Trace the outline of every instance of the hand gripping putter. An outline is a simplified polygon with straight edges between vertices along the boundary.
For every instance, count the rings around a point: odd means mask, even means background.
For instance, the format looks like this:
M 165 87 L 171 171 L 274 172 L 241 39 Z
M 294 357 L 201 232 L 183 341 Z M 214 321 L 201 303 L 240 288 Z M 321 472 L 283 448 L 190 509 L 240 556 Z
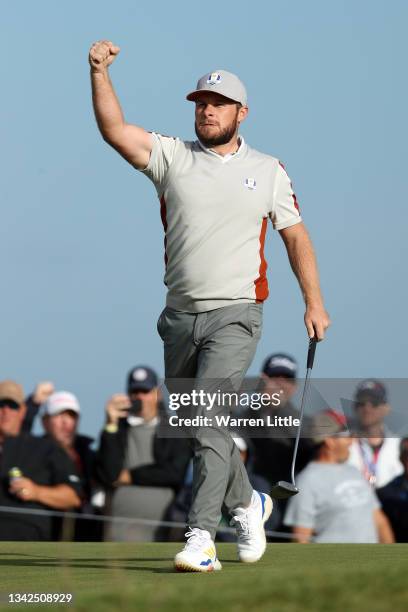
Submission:
M 296 487 L 295 480 L 295 467 L 298 448 L 302 424 L 304 412 L 304 407 L 308 393 L 309 387 L 310 375 L 313 365 L 317 342 L 315 338 L 311 338 L 309 341 L 309 345 L 307 357 L 307 368 L 302 397 L 299 424 L 296 436 L 291 467 L 291 482 L 279 481 L 273 486 L 270 492 L 271 497 L 277 499 L 286 499 L 299 493 L 299 489 Z

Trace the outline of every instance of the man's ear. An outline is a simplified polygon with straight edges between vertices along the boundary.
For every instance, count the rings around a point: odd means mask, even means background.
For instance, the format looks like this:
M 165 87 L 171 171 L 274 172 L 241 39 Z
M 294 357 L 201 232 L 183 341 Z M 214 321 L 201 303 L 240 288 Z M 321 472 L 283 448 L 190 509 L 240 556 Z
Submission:
M 247 106 L 242 106 L 239 108 L 238 115 L 238 122 L 240 123 L 245 120 L 248 114 L 249 110 Z

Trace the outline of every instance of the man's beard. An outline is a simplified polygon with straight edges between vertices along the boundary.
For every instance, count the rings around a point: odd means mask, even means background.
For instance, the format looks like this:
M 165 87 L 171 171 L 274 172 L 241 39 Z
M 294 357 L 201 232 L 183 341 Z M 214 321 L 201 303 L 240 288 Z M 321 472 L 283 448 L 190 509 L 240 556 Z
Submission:
M 197 136 L 201 142 L 205 147 L 210 148 L 216 146 L 223 145 L 229 143 L 234 136 L 237 130 L 239 123 L 238 123 L 237 116 L 231 123 L 230 125 L 225 128 L 216 136 L 210 138 L 206 138 L 200 131 L 196 121 L 195 124 L 195 132 Z

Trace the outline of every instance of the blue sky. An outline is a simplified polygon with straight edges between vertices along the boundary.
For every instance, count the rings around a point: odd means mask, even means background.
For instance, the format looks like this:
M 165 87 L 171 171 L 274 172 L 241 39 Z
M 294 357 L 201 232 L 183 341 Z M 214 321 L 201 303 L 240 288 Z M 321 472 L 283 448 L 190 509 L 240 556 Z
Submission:
M 250 145 L 282 159 L 292 179 L 304 219 L 316 247 L 326 303 L 334 324 L 318 349 L 314 372 L 318 377 L 407 377 L 406 301 L 407 209 L 404 184 L 407 135 L 406 28 L 408 12 L 406 1 L 303 1 L 208 2 L 198 5 L 184 1 L 148 5 L 127 1 L 59 4 L 48 0 L 32 3 L 27 0 L 4 5 L 0 29 L 3 46 L 2 74 L 0 267 L 2 281 L 0 378 L 17 378 L 28 391 L 41 379 L 78 394 L 83 409 L 82 430 L 95 435 L 101 426 L 106 397 L 123 389 L 126 372 L 133 365 L 146 362 L 163 374 L 161 342 L 156 332 L 156 320 L 164 304 L 162 227 L 154 187 L 101 140 L 92 114 L 87 53 L 94 40 L 109 38 L 122 48 L 110 72 L 128 122 L 187 139 L 193 138 L 193 105 L 183 98 L 203 73 L 221 68 L 237 73 L 248 87 L 250 114 L 241 131 Z M 302 300 L 278 233 L 269 226 L 266 247 L 271 295 L 265 306 L 264 333 L 249 373 L 256 374 L 266 353 L 285 349 L 304 363 L 307 344 Z

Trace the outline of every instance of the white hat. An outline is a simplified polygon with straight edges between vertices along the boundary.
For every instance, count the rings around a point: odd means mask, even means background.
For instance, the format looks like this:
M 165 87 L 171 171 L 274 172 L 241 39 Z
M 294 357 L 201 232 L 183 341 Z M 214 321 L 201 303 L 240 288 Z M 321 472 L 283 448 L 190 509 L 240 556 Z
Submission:
M 79 403 L 77 399 L 72 393 L 64 391 L 60 391 L 54 393 L 50 395 L 47 401 L 44 406 L 43 415 L 47 415 L 51 416 L 59 414 L 66 410 L 70 410 L 74 412 L 79 415 L 80 413 L 80 407 Z
M 238 77 L 234 74 L 224 70 L 218 70 L 211 73 L 207 73 L 200 78 L 197 83 L 196 89 L 187 95 L 186 100 L 195 101 L 198 93 L 207 92 L 217 93 L 223 96 L 239 103 L 243 106 L 247 106 L 247 95 L 245 87 Z

